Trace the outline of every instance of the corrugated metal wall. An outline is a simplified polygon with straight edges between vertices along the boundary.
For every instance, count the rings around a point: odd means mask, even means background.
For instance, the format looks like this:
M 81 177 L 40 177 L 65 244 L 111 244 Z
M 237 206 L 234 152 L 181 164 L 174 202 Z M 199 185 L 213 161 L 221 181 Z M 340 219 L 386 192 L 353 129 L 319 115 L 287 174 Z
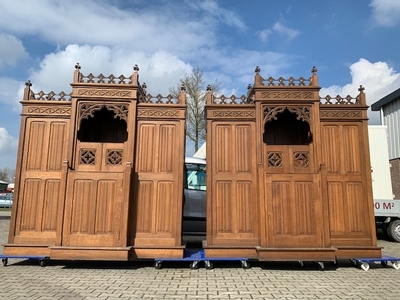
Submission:
M 396 99 L 398 100 L 394 101 L 383 107 L 384 121 L 384 125 L 386 125 L 388 129 L 388 133 L 389 137 L 388 141 L 389 147 L 389 160 L 393 159 L 400 158 L 400 99 Z

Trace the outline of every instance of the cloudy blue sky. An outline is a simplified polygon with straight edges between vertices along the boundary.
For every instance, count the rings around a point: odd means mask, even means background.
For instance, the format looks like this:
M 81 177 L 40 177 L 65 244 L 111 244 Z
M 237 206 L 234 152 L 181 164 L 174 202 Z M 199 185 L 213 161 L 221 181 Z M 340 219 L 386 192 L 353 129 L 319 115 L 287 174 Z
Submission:
M 15 168 L 19 134 L 22 91 L 26 80 L 32 80 L 34 92 L 44 91 L 69 92 L 75 63 L 80 62 L 82 73 L 130 75 L 134 64 L 139 64 L 140 81 L 146 83 L 151 94 L 168 94 L 168 88 L 177 85 L 178 79 L 189 73 L 193 67 L 203 68 L 205 81 L 211 83 L 218 79 L 225 95 L 244 94 L 249 83 L 253 83 L 254 67 L 260 65 L 262 77 L 309 77 L 312 66 L 317 66 L 322 96 L 350 95 L 355 96 L 359 85 L 364 85 L 368 103 L 371 104 L 400 87 L 400 0 L 278 0 L 204 0 L 96 0 L 0 0 L 0 168 Z M 369 113 L 370 124 L 379 124 L 379 113 Z

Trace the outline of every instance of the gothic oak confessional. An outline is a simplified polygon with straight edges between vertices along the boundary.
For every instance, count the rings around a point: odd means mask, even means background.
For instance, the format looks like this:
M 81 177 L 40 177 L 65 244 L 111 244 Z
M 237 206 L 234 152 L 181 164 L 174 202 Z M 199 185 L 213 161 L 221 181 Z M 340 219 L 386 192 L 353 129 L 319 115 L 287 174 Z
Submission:
M 131 77 L 83 75 L 77 63 L 71 94 L 33 93 L 29 81 L 24 93 L 15 187 L 15 197 L 10 225 L 9 242 L 4 247 L 4 255 L 39 255 L 54 259 L 121 260 L 162 257 L 183 258 L 185 247 L 182 242 L 183 169 L 185 152 L 185 123 L 186 97 L 184 87 L 178 98 L 148 95 L 145 84 L 139 85 L 137 65 Z M 242 257 L 264 260 L 332 261 L 338 258 L 381 257 L 381 250 L 376 244 L 367 129 L 367 106 L 362 86 L 357 97 L 320 98 L 317 71 L 313 68 L 311 78 L 287 79 L 262 78 L 257 67 L 254 85 L 249 87 L 248 95 L 240 98 L 217 96 L 208 89 L 206 109 L 207 130 L 207 235 L 203 244 L 206 257 Z
M 240 98 L 217 96 L 208 91 L 206 108 L 207 128 L 207 236 L 204 246 L 206 256 L 220 257 L 224 256 L 247 257 L 262 260 L 321 260 L 330 261 L 336 258 L 381 257 L 381 250 L 376 245 L 367 128 L 367 109 L 365 95 L 361 86 L 357 97 L 320 98 L 317 71 L 313 67 L 311 79 L 262 78 L 257 67 L 254 86 L 249 86 L 248 95 Z
M 9 242 L 3 250 L 6 255 L 41 255 L 56 259 L 80 259 L 125 260 L 131 258 L 182 257 L 184 248 L 181 241 L 181 229 L 185 124 L 185 90 L 175 99 L 169 95 L 166 99 L 160 95 L 153 97 L 146 93 L 146 85 L 139 86 L 138 67 L 135 66 L 133 76 L 127 77 L 82 75 L 78 64 L 75 71 L 71 94 L 33 93 L 28 82 L 24 94 L 16 179 L 15 199 L 10 226 Z

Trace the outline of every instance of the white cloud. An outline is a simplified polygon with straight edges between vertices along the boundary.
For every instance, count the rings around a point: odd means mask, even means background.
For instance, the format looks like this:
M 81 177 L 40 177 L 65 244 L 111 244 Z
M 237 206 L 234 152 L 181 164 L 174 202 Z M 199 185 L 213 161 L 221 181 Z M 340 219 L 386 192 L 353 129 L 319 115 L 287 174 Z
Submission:
M 167 95 L 170 87 L 175 87 L 183 76 L 190 73 L 193 66 L 187 63 L 177 56 L 164 51 L 159 51 L 152 53 L 135 52 L 119 48 L 111 48 L 103 46 L 75 45 L 68 45 L 65 49 L 54 53 L 47 54 L 40 64 L 40 69 L 32 70 L 29 77 L 32 83 L 32 90 L 36 93 L 42 90 L 46 93 L 52 91 L 58 93 L 62 91 L 69 93 L 75 64 L 79 62 L 81 66 L 81 72 L 85 75 L 92 73 L 97 76 L 101 73 L 106 76 L 112 74 L 116 76 L 122 75 L 127 76 L 132 74 L 134 65 L 138 63 L 139 69 L 140 83 L 146 83 L 148 93 Z M 197 53 L 199 61 L 207 61 L 208 70 L 204 72 L 204 79 L 207 84 L 218 80 L 222 82 L 222 86 L 229 90 L 238 88 L 243 94 L 248 84 L 253 84 L 255 66 L 259 65 L 263 71 L 272 76 L 277 75 L 289 67 L 295 57 L 273 52 L 266 52 L 243 50 L 238 50 L 231 52 L 220 49 L 213 51 L 209 50 Z
M 259 33 L 259 36 L 261 40 L 261 41 L 266 42 L 268 41 L 268 39 L 273 32 L 271 29 L 268 28 L 263 30 Z
M 26 52 L 21 40 L 10 34 L 0 33 L 0 67 L 3 65 L 14 65 L 19 60 L 28 57 L 28 53 Z
M 267 28 L 263 30 L 258 33 L 260 40 L 264 42 L 267 42 L 269 37 L 273 34 L 276 33 L 289 39 L 289 40 L 294 38 L 300 34 L 300 31 L 286 27 L 281 21 L 277 21 L 272 27 L 273 28 Z
M 221 20 L 226 24 L 230 26 L 236 27 L 242 31 L 246 31 L 247 27 L 245 24 L 236 13 L 220 7 L 216 1 L 210 0 L 206 0 L 197 5 L 204 10 L 209 14 L 220 19 Z
M 16 154 L 18 145 L 18 141 L 16 139 L 9 135 L 9 134 L 5 128 L 0 127 L 0 167 L 2 168 L 6 168 L 15 169 L 16 165 Z
M 2 1 L 2 7 L 0 11 L 0 28 L 16 35 L 37 35 L 44 40 L 53 44 L 67 45 L 73 43 L 95 45 L 101 45 L 111 47 L 118 46 L 128 48 L 134 51 L 156 51 L 160 49 L 169 52 L 175 51 L 185 53 L 214 43 L 216 39 L 212 29 L 215 24 L 209 21 L 208 13 L 197 14 L 186 7 L 180 7 L 169 3 L 142 9 L 122 10 L 103 1 L 88 0 L 84 1 L 76 0 L 63 1 L 43 0 L 34 2 L 30 0 L 16 0 L 12 1 Z M 238 26 L 244 26 L 236 21 L 231 21 Z M 179 12 L 184 9 L 188 10 L 184 13 Z M 228 22 L 227 18 L 222 21 Z M 229 15 L 229 11 L 224 12 Z M 210 4 L 214 2 L 206 2 Z
M 76 45 L 68 45 L 64 50 L 46 55 L 40 65 L 40 69 L 31 71 L 30 78 L 32 84 L 32 90 L 36 93 L 42 90 L 46 93 L 52 91 L 58 93 L 62 91 L 69 93 L 71 90 L 70 84 L 73 79 L 74 66 L 78 61 L 81 66 L 81 72 L 85 75 L 92 73 L 96 76 L 101 73 L 106 76 L 112 74 L 115 76 L 123 75 L 127 77 L 133 73 L 133 66 L 138 63 L 139 69 L 140 83 L 146 82 L 148 88 L 148 92 L 167 95 L 169 86 L 176 86 L 180 78 L 191 71 L 192 67 L 175 56 L 163 51 L 156 52 L 152 54 L 147 54 L 140 52 L 131 52 L 126 50 L 101 46 L 92 47 L 87 45 L 82 46 Z
M 396 0 L 372 0 L 370 4 L 372 8 L 372 17 L 376 24 L 380 26 L 387 27 L 392 27 L 396 25 L 400 24 L 400 17 L 399 19 L 400 11 L 400 1 Z
M 289 28 L 285 26 L 280 22 L 276 22 L 273 27 L 273 30 L 280 34 L 289 38 L 289 39 L 293 39 L 295 37 L 300 34 L 300 31 L 293 29 Z
M 23 82 L 20 82 L 14 79 L 6 77 L 0 77 L 0 103 L 4 105 L 11 106 L 13 110 L 13 111 L 18 112 L 22 111 L 20 106 L 19 101 L 22 100 L 22 91 L 24 86 Z
M 367 103 L 369 106 L 378 101 L 383 97 L 397 89 L 400 85 L 400 73 L 395 72 L 386 62 L 378 62 L 372 63 L 365 59 L 361 58 L 358 62 L 354 63 L 350 66 L 350 73 L 352 77 L 352 82 L 342 87 L 338 86 L 331 86 L 327 88 L 322 88 L 320 94 L 323 98 L 327 95 L 334 96 L 339 95 L 343 97 L 349 95 L 354 97 L 359 93 L 358 89 L 361 84 L 365 89 Z M 379 112 L 372 112 L 369 108 L 368 113 L 370 124 L 380 124 Z

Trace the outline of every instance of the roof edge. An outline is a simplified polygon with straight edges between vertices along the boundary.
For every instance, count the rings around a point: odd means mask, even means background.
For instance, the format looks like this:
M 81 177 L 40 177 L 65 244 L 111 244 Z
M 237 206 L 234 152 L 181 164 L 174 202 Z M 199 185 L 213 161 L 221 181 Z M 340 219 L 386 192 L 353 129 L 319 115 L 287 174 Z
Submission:
M 390 103 L 399 98 L 400 98 L 400 88 L 387 95 L 371 105 L 371 110 L 374 111 L 379 111 L 381 107 Z

